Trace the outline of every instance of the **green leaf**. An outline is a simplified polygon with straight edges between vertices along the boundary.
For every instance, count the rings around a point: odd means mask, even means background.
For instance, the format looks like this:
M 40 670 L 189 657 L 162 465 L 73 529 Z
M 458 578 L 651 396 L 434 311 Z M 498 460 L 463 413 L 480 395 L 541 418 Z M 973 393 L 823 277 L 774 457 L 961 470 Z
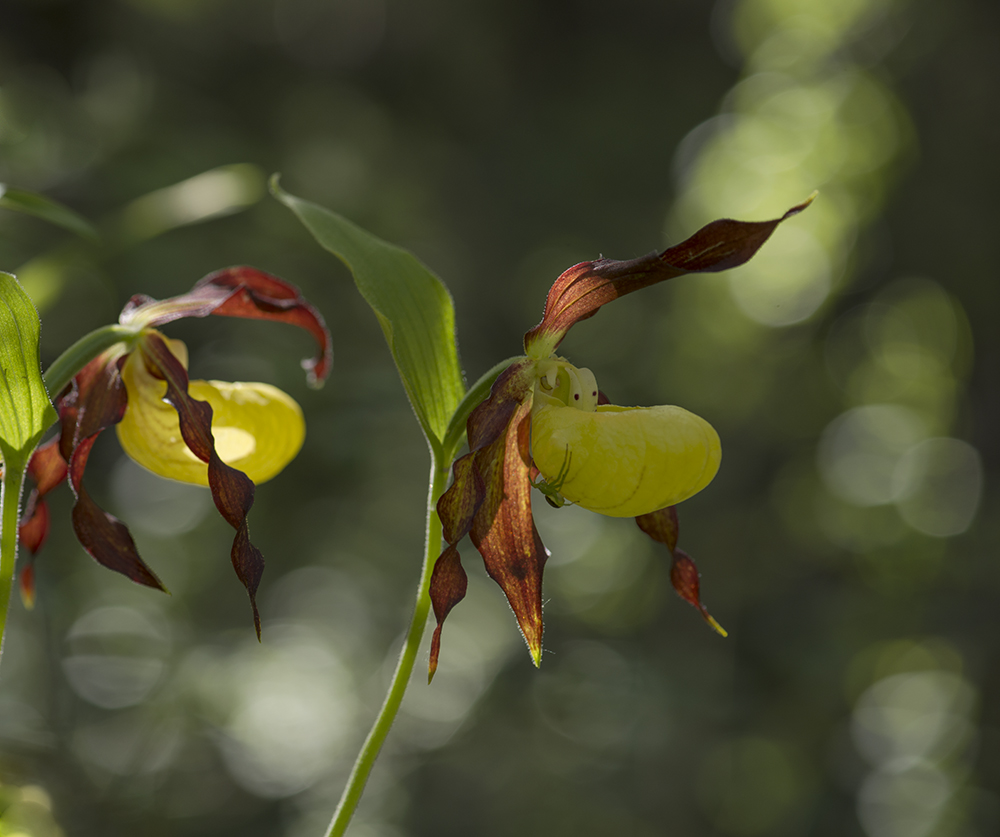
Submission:
M 275 176 L 271 184 L 272 193 L 293 211 L 323 247 L 338 257 L 352 272 L 358 290 L 373 309 L 386 337 L 411 404 L 428 439 L 439 450 L 450 420 L 464 393 L 456 346 L 453 302 L 445 284 L 411 253 L 376 237 L 336 213 L 282 191 Z
M 94 227 L 79 215 L 63 205 L 41 195 L 27 191 L 8 187 L 0 183 L 0 207 L 32 215 L 64 228 L 86 239 L 96 240 L 98 235 Z
M 12 275 L 0 271 L 0 451 L 3 457 L 2 488 L 0 492 L 0 647 L 6 622 L 16 560 L 20 501 L 24 475 L 31 455 L 45 430 L 56 421 L 57 416 L 47 394 L 41 374 L 39 355 L 40 320 L 32 302 Z
M 7 469 L 24 469 L 31 454 L 45 430 L 56 421 L 57 416 L 47 394 L 41 373 L 39 357 L 40 320 L 32 302 L 12 275 L 0 271 L 0 448 Z

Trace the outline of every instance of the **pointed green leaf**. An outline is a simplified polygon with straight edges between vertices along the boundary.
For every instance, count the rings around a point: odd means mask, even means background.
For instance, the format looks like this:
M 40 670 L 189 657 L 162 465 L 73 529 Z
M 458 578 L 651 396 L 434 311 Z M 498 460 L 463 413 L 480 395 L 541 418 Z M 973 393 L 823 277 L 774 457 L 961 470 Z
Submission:
M 39 355 L 40 320 L 32 302 L 12 275 L 0 271 L 0 449 L 7 467 L 23 469 L 44 431 L 56 421 L 56 414 L 47 394 L 41 374 Z
M 79 215 L 63 205 L 41 195 L 27 191 L 8 187 L 0 183 L 0 207 L 33 215 L 54 224 L 62 227 L 86 239 L 95 240 L 98 236 L 95 228 Z
M 388 343 L 412 406 L 425 433 L 435 447 L 439 448 L 451 418 L 464 393 L 456 348 L 453 301 L 444 283 L 411 253 L 376 237 L 336 213 L 284 192 L 273 178 L 272 193 L 293 211 L 322 246 L 335 255 L 351 270 L 359 291 L 374 311 Z
M 43 432 L 58 419 L 42 380 L 39 357 L 40 320 L 32 302 L 12 275 L 0 271 L 0 451 L 3 457 L 2 489 L 0 493 L 0 646 L 5 626 L 16 559 L 20 501 L 25 468 Z

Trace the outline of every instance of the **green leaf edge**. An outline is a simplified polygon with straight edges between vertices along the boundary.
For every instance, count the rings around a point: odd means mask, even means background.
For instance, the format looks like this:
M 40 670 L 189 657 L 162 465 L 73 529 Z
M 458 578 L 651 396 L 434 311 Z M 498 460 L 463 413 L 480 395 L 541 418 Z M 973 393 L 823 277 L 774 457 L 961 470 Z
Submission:
M 96 241 L 100 238 L 96 229 L 81 216 L 64 205 L 37 193 L 9 187 L 0 183 L 0 207 L 34 216 L 66 229 L 90 241 Z
M 46 429 L 56 421 L 57 416 L 49 398 L 42 375 L 39 351 L 40 319 L 33 303 L 12 274 L 0 271 L 0 360 L 0 402 L 7 402 L 0 406 L 0 450 L 8 467 L 26 467 L 28 458 Z
M 381 239 L 333 211 L 290 194 L 281 188 L 277 174 L 270 179 L 270 192 L 294 213 L 322 247 L 340 259 L 351 272 L 358 290 L 372 309 L 382 329 L 414 412 L 430 444 L 439 453 L 453 415 L 466 391 L 458 359 L 453 301 L 445 283 L 409 251 Z M 419 379 L 406 368 L 397 343 L 400 323 L 393 323 L 382 309 L 377 298 L 380 293 L 393 293 L 391 285 L 379 285 L 379 279 L 359 274 L 342 241 L 339 245 L 324 239 L 315 223 L 321 218 L 336 225 L 343 236 L 360 249 L 368 248 L 394 259 L 399 259 L 426 277 L 439 306 L 441 337 L 435 357 L 433 374 L 427 375 L 429 386 L 422 387 Z M 433 332 L 434 324 L 425 322 L 425 337 Z

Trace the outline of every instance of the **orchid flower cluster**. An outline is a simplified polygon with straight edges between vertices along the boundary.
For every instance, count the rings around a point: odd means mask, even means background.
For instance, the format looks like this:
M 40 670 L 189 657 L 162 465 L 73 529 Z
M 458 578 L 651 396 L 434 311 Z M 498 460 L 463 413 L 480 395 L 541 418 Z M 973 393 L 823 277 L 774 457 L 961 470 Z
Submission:
M 382 241 L 335 214 L 282 191 L 274 179 L 272 189 L 323 246 L 349 266 L 359 291 L 376 313 L 432 457 L 424 560 L 412 620 L 385 702 L 358 757 L 327 834 L 343 835 L 406 690 L 431 607 L 436 617 L 428 668 L 432 678 L 439 662 L 443 623 L 468 590 L 458 546 L 467 534 L 510 603 L 535 665 L 542 657 L 542 576 L 547 554 L 532 517 L 532 488 L 556 508 L 571 503 L 610 517 L 634 517 L 639 527 L 670 552 L 672 585 L 721 635 L 725 633 L 700 601 L 698 568 L 678 544 L 677 505 L 708 486 L 721 465 L 720 437 L 707 421 L 678 406 L 626 407 L 612 405 L 591 373 L 555 353 L 570 329 L 613 300 L 679 275 L 727 270 L 750 260 L 781 222 L 803 210 L 812 198 L 767 222 L 714 221 L 677 246 L 626 262 L 603 258 L 569 267 L 551 286 L 541 322 L 524 335 L 524 354 L 500 363 L 467 390 L 459 368 L 452 301 L 444 284 L 408 252 Z M 0 274 L 0 368 L 6 388 L 0 391 L 0 450 L 4 458 L 0 576 L 0 631 L 5 620 L 18 537 L 32 556 L 41 548 L 51 525 L 45 495 L 67 480 L 75 496 L 71 523 L 82 546 L 98 563 L 148 587 L 165 589 L 153 570 L 141 559 L 126 525 L 96 505 L 83 482 L 89 455 L 100 433 L 113 425 L 125 454 L 161 477 L 208 487 L 221 516 L 236 530 L 229 558 L 250 599 L 257 636 L 262 632 L 255 598 L 264 568 L 264 557 L 250 539 L 248 521 L 256 484 L 276 476 L 303 446 L 305 426 L 301 409 L 290 396 L 267 384 L 191 380 L 186 347 L 158 329 L 183 317 L 225 316 L 284 322 L 306 330 L 317 344 L 316 356 L 303 362 L 310 385 L 320 386 L 331 369 L 331 339 L 321 314 L 290 283 L 253 268 L 236 266 L 208 275 L 185 294 L 160 301 L 138 294 L 125 305 L 118 322 L 83 337 L 40 376 L 37 313 L 12 276 Z M 28 606 L 35 600 L 33 566 L 29 560 L 20 573 L 21 596 Z M 21 519 L 18 512 L 25 473 L 34 483 Z M 38 446 L 48 427 L 57 421 L 58 434 Z

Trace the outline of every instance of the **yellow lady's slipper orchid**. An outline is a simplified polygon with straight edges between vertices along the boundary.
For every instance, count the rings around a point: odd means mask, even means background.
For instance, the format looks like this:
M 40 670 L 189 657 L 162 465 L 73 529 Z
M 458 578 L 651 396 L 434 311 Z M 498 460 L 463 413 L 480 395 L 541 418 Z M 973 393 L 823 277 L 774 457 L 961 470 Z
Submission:
M 690 556 L 677 547 L 678 527 L 675 505 L 702 490 L 714 477 L 722 460 L 719 436 L 707 421 L 677 406 L 621 407 L 606 403 L 590 370 L 574 367 L 554 353 L 572 326 L 595 315 L 608 302 L 662 281 L 686 274 L 726 270 L 750 260 L 780 223 L 808 207 L 812 197 L 775 220 L 761 222 L 715 221 L 666 251 L 626 261 L 603 258 L 569 267 L 550 287 L 542 321 L 524 335 L 524 356 L 514 359 L 494 381 L 489 396 L 470 413 L 466 424 L 469 452 L 454 463 L 454 482 L 436 504 L 448 545 L 436 562 L 429 589 L 437 623 L 432 641 L 429 670 L 432 676 L 437 664 L 442 626 L 452 608 L 466 595 L 467 581 L 456 544 L 468 533 L 510 603 L 536 666 L 542 656 L 542 571 L 548 555 L 533 522 L 529 489 L 538 488 L 555 507 L 568 500 L 591 511 L 614 517 L 635 517 L 640 529 L 671 552 L 671 582 L 680 596 L 698 609 L 713 628 L 725 633 L 700 602 L 698 571 Z
M 216 451 L 224 463 L 245 473 L 254 483 L 259 484 L 277 475 L 297 454 L 304 441 L 305 425 L 301 409 L 291 397 L 275 387 L 264 383 L 231 383 L 219 381 L 189 380 L 188 393 L 193 399 L 210 403 L 212 410 L 212 431 Z M 193 454 L 182 438 L 177 410 L 164 400 L 167 388 L 166 382 L 153 376 L 147 369 L 140 353 L 133 353 L 126 359 L 121 374 L 128 396 L 128 405 L 123 418 L 116 426 L 117 435 L 124 451 L 137 463 L 163 477 L 208 487 L 208 465 Z M 173 355 L 187 368 L 189 355 L 182 341 L 164 339 Z
M 135 461 L 161 476 L 209 487 L 218 512 L 236 531 L 229 557 L 249 596 L 258 637 L 261 629 L 255 596 L 264 568 L 264 557 L 250 539 L 248 517 L 254 501 L 255 485 L 278 474 L 300 450 L 305 435 L 301 409 L 288 395 L 269 385 L 188 380 L 185 344 L 166 338 L 155 328 L 185 317 L 221 316 L 282 322 L 304 329 L 315 338 L 318 355 L 303 362 L 309 384 L 320 387 L 332 367 L 331 337 L 319 312 L 290 283 L 253 268 L 238 265 L 205 276 L 189 292 L 163 301 L 137 294 L 125 306 L 119 318 L 121 339 L 88 362 L 54 398 L 61 421 L 61 434 L 37 449 L 28 469 L 36 485 L 29 498 L 21 531 L 32 554 L 43 544 L 50 524 L 44 495 L 67 479 L 77 499 L 72 514 L 74 531 L 86 551 L 102 565 L 147 586 L 163 589 L 162 583 L 140 557 L 127 526 L 94 503 L 83 482 L 88 456 L 100 432 L 115 425 L 123 448 Z M 30 572 L 22 575 L 22 593 L 28 600 L 34 595 Z

